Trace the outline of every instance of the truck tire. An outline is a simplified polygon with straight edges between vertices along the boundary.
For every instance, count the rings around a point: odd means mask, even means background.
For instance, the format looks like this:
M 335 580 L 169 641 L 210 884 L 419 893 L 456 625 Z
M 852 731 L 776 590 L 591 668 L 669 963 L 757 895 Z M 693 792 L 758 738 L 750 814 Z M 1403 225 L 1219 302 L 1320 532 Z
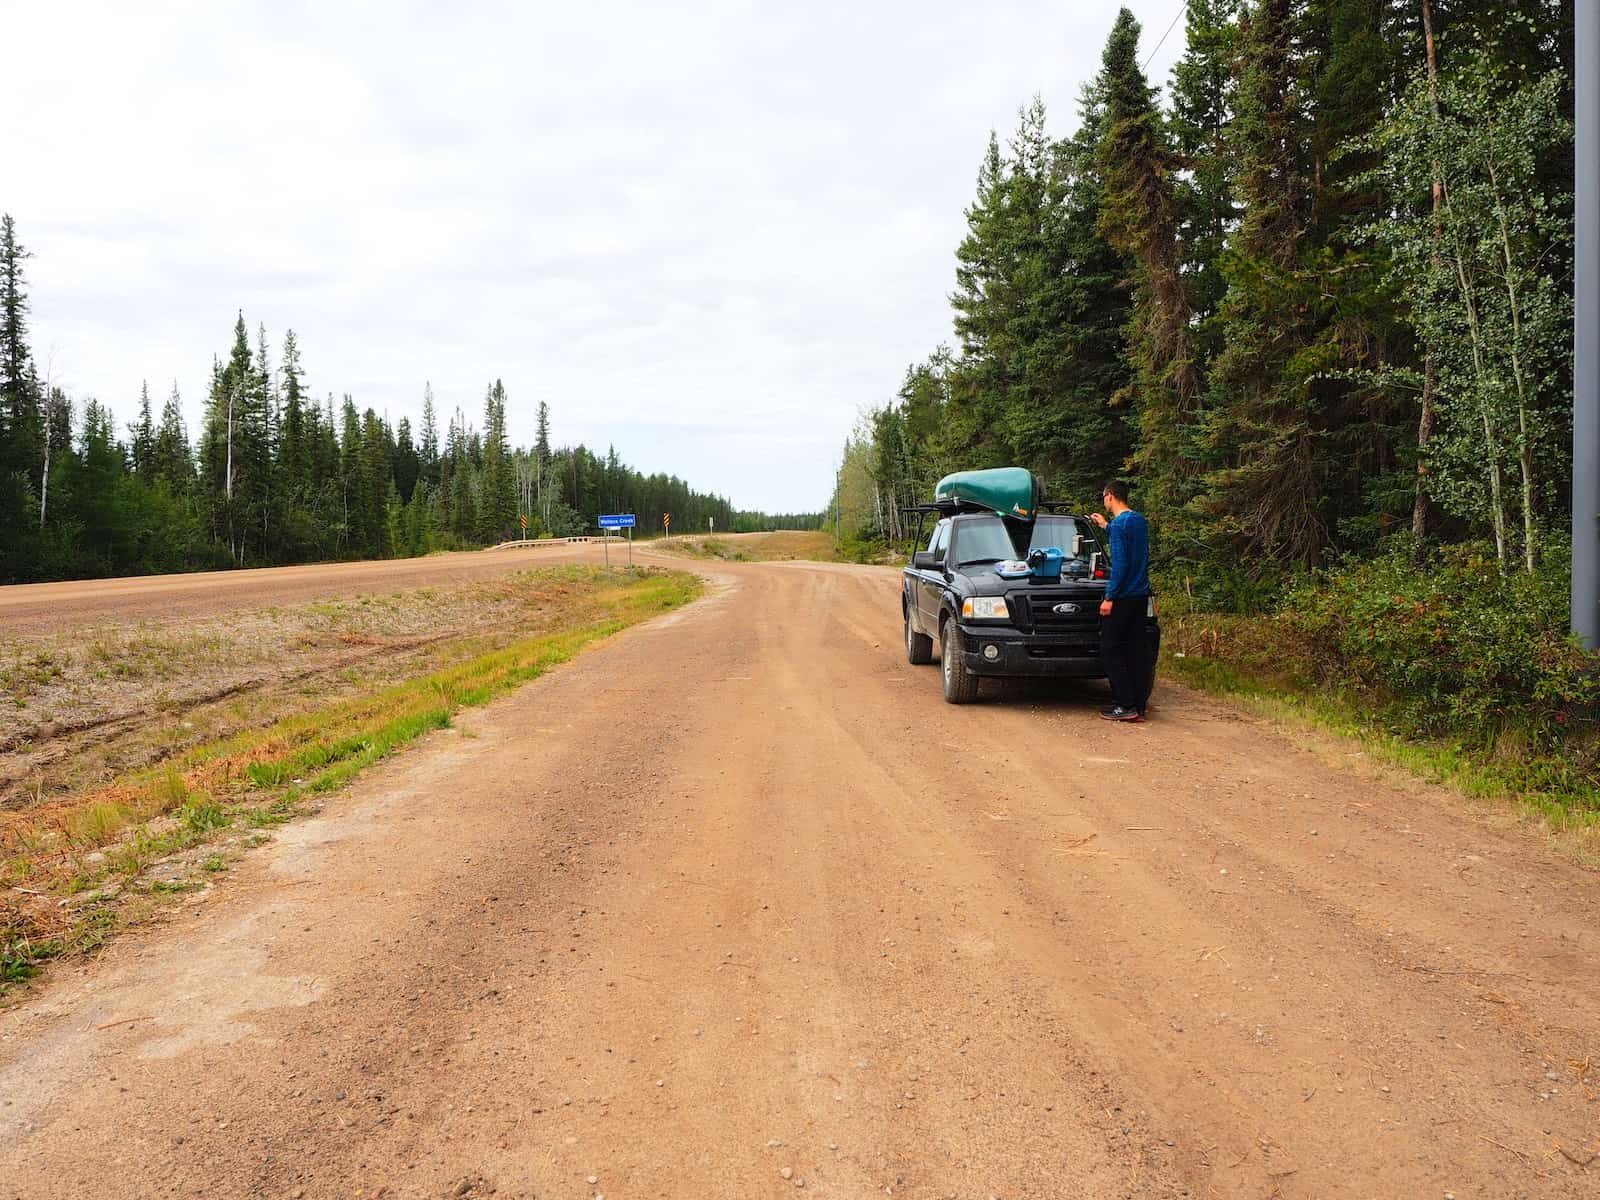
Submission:
M 933 661 L 933 639 L 927 635 L 916 632 L 908 609 L 905 614 L 905 643 L 907 659 L 911 665 L 927 665 Z
M 960 629 L 954 621 L 947 619 L 941 628 L 941 669 L 944 699 L 951 704 L 965 704 L 977 699 L 979 678 L 966 668 L 963 653 L 963 639 Z

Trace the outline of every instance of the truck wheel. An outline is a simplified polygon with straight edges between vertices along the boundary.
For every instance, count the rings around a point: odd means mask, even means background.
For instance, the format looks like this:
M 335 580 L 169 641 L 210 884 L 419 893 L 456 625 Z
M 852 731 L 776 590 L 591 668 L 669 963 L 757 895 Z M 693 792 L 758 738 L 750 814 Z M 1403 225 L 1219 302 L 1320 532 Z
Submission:
M 953 704 L 968 704 L 977 698 L 979 677 L 966 668 L 963 654 L 963 639 L 960 629 L 953 620 L 947 620 L 941 630 L 941 653 L 943 694 L 946 701 Z
M 911 665 L 925 665 L 933 662 L 933 640 L 929 636 L 916 632 L 908 610 L 905 615 L 905 641 L 907 660 Z

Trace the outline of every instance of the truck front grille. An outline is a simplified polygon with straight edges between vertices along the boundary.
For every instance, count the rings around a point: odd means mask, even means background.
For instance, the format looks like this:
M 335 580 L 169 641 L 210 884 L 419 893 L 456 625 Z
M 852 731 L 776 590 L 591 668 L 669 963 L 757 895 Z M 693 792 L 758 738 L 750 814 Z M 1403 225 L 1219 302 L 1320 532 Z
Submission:
M 1043 632 L 1083 632 L 1096 630 L 1098 626 L 1098 607 L 1102 597 L 1099 592 L 1085 593 L 1060 591 L 1030 591 L 1013 593 L 1007 597 L 1008 606 L 1023 628 Z M 1056 608 L 1063 605 L 1073 605 L 1077 611 L 1057 612 Z

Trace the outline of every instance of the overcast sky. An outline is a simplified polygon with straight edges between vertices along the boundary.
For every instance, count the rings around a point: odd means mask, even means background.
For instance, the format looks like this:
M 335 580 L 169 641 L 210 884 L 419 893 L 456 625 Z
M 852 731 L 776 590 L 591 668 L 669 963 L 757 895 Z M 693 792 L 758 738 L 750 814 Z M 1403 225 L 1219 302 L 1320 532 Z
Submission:
M 310 388 L 416 421 L 426 380 L 444 413 L 459 405 L 479 424 L 487 382 L 505 380 L 513 441 L 530 443 L 537 401 L 550 403 L 556 442 L 616 447 L 625 460 L 770 512 L 822 508 L 844 437 L 861 410 L 891 398 L 907 365 L 952 336 L 947 292 L 988 129 L 1008 130 L 1033 92 L 1044 95 L 1056 134 L 1071 131 L 1079 88 L 1095 71 L 1117 5 L 1090 0 L 912 0 L 749 4 L 714 0 L 650 3 L 129 3 L 18 5 L 8 14 L 4 109 L 11 117 L 0 199 L 29 249 L 34 349 L 70 394 L 108 401 L 125 424 L 145 378 L 158 404 L 177 381 L 194 433 L 213 354 L 226 354 L 236 309 L 267 328 L 275 356 L 286 327 L 297 331 Z M 1181 0 L 1141 0 L 1147 57 L 1182 6 Z M 1150 64 L 1161 83 L 1183 41 L 1176 28 Z

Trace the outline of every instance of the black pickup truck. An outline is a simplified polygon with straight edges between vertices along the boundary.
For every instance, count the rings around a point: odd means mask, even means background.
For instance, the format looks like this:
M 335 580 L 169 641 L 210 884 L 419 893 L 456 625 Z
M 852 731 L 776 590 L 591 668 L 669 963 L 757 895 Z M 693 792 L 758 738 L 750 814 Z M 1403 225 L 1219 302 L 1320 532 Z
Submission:
M 1003 518 L 991 512 L 942 511 L 925 548 L 916 552 L 903 572 L 902 599 L 907 660 L 918 665 L 933 662 L 935 640 L 939 643 L 944 698 L 956 704 L 974 701 L 981 677 L 1105 677 L 1099 649 L 1099 608 L 1105 593 L 1108 559 L 1099 529 L 1087 517 L 1043 510 L 1030 523 Z M 995 569 L 1000 562 L 1026 560 L 1032 550 L 1057 548 L 1064 554 L 1060 578 L 1002 577 Z M 1152 607 L 1149 617 L 1153 653 L 1159 642 L 1159 627 Z M 1155 663 L 1152 655 L 1147 678 L 1153 684 Z

